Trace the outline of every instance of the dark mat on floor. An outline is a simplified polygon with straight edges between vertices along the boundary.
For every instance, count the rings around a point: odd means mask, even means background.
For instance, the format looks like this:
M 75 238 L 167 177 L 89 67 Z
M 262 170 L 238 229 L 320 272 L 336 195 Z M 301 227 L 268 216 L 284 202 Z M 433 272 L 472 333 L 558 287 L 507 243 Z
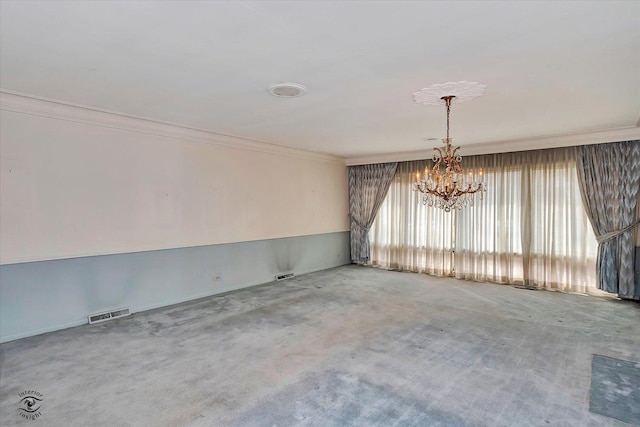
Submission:
M 592 370 L 589 408 L 590 412 L 619 420 L 631 424 L 640 425 L 640 362 L 632 362 L 594 354 L 592 361 Z

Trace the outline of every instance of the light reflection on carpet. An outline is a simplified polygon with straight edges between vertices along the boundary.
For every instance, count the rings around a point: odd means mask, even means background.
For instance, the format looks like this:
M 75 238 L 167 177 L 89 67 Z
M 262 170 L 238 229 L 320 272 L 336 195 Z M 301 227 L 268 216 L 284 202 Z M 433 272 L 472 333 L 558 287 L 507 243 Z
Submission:
M 327 372 L 320 377 L 310 376 L 261 402 L 235 420 L 231 425 L 238 426 L 344 426 L 351 425 L 384 426 L 436 426 L 471 427 L 458 416 L 429 408 L 428 402 L 417 401 L 385 387 L 376 385 L 349 374 L 337 372 Z

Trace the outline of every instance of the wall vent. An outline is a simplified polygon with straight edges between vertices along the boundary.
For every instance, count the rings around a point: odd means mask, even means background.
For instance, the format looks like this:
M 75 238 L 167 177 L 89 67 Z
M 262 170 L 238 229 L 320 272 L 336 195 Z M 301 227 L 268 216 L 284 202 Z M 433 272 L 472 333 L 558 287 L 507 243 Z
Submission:
M 276 280 L 276 281 L 280 281 L 295 277 L 294 273 L 281 273 L 275 276 Z
M 118 309 L 112 310 L 105 312 L 98 313 L 92 314 L 88 316 L 89 324 L 92 324 L 102 322 L 113 319 L 130 315 L 130 308 L 120 308 Z

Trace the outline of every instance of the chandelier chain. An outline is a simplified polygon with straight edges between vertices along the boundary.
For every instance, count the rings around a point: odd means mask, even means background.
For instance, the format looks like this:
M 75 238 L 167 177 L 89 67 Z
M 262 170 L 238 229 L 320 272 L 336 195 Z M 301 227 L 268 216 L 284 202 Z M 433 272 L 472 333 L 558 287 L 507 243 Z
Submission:
M 446 136 L 448 142 L 450 139 L 450 107 L 452 98 L 454 98 L 453 96 L 449 96 L 443 98 L 445 101 L 447 109 L 447 117 L 446 132 Z

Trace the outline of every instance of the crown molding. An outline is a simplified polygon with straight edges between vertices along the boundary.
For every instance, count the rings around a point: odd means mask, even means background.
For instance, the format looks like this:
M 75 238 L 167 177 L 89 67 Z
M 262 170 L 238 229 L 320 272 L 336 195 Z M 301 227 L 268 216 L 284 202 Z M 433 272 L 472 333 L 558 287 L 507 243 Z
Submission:
M 467 145 L 463 146 L 464 156 L 533 150 L 582 145 L 586 145 L 634 140 L 640 140 L 640 127 L 632 126 L 628 127 L 597 131 L 529 138 L 508 140 Z M 433 158 L 433 149 L 415 151 L 390 153 L 350 157 L 346 159 L 346 166 L 352 166 L 366 164 L 419 160 Z
M 3 89 L 0 89 L 0 110 L 90 125 L 146 134 L 199 143 L 204 143 L 229 148 L 261 152 L 271 154 L 338 163 L 344 164 L 345 158 L 334 155 L 314 152 L 213 132 L 161 121 L 94 108 Z
M 136 132 L 185 141 L 208 144 L 222 147 L 260 152 L 282 156 L 286 156 L 345 164 L 349 166 L 365 164 L 418 160 L 432 157 L 432 149 L 404 152 L 396 152 L 343 158 L 335 155 L 313 152 L 189 127 L 70 103 L 7 90 L 0 88 L 0 110 L 115 129 L 132 132 Z M 605 130 L 481 143 L 463 146 L 465 156 L 519 151 L 632 140 L 640 140 L 640 126 L 625 127 Z

